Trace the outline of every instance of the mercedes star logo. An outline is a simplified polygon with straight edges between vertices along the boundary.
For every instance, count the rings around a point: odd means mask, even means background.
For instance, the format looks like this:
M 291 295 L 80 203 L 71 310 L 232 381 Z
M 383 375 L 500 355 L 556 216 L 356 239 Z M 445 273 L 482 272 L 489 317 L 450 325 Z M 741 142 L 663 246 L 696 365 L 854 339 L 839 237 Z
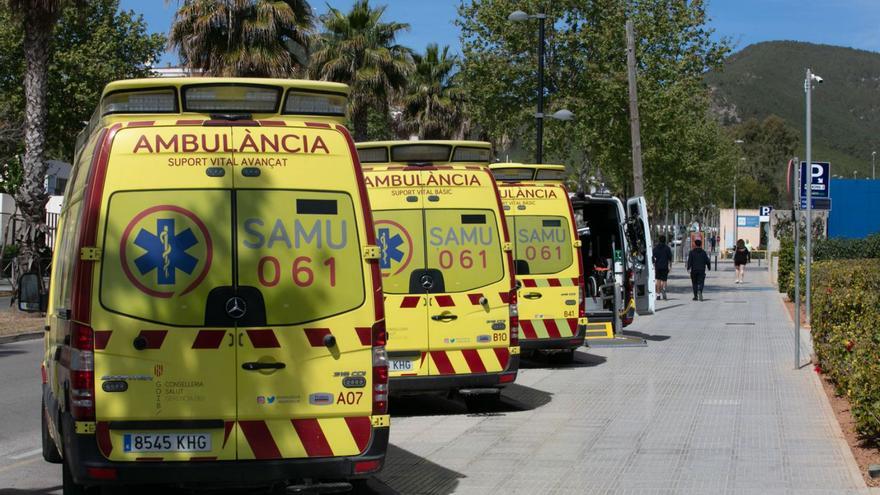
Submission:
M 434 281 L 432 276 L 427 274 L 423 274 L 425 275 L 422 275 L 420 280 L 422 287 L 426 290 L 430 290 L 432 289 L 434 285 Z
M 243 317 L 246 313 L 247 307 L 245 301 L 240 297 L 236 296 L 231 298 L 226 302 L 225 309 L 228 316 L 233 319 L 239 319 Z

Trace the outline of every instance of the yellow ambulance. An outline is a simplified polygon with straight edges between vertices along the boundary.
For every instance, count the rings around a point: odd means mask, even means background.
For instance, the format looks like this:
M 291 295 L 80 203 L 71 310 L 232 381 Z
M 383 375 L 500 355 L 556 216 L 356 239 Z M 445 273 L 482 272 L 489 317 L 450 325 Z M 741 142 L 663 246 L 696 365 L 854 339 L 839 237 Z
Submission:
M 278 79 L 160 78 L 112 82 L 104 90 L 97 111 L 80 138 L 60 220 L 52 268 L 43 363 L 43 457 L 63 465 L 64 494 L 85 493 L 96 484 L 249 485 L 297 485 L 315 488 L 365 476 L 382 468 L 388 442 L 387 369 L 379 255 L 363 177 L 352 140 L 343 125 L 348 89 L 340 84 Z M 40 279 L 32 273 L 21 278 L 23 306 L 38 309 Z
M 381 253 L 380 260 L 387 321 L 389 370 L 392 392 L 396 394 L 432 391 L 459 392 L 470 406 L 479 407 L 496 398 L 501 387 L 514 381 L 518 371 L 519 347 L 511 247 L 495 182 L 488 168 L 491 152 L 489 143 L 460 141 L 402 141 L 358 143 L 357 150 L 363 167 Z
M 583 268 L 580 253 L 581 242 L 578 237 L 573 213 L 567 189 L 562 182 L 567 174 L 563 165 L 499 163 L 490 166 L 499 188 L 512 241 L 517 284 L 520 288 L 518 295 L 519 325 L 521 334 L 520 343 L 522 353 L 552 350 L 561 361 L 572 361 L 574 350 L 584 344 L 586 324 L 583 290 Z

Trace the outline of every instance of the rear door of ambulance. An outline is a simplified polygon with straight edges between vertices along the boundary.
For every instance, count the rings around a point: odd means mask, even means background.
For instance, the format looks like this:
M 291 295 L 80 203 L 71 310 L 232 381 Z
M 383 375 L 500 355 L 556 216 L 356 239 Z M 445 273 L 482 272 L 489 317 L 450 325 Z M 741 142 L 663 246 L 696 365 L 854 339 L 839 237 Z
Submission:
M 112 461 L 184 461 L 205 459 L 232 460 L 237 456 L 237 438 L 232 434 L 238 409 L 236 359 L 236 331 L 231 320 L 214 318 L 215 306 L 213 291 L 234 286 L 233 243 L 233 183 L 230 147 L 232 136 L 230 127 L 177 126 L 173 120 L 164 124 L 151 122 L 131 123 L 115 131 L 106 172 L 98 237 L 103 253 L 91 311 L 95 350 L 96 434 L 101 453 Z M 94 176 L 89 187 L 97 187 L 101 179 Z
M 563 186 L 552 184 L 519 184 L 501 187 L 503 200 L 508 208 L 506 217 L 514 248 L 514 257 L 518 280 L 522 283 L 518 296 L 521 336 L 525 340 L 569 339 L 568 345 L 580 345 L 582 340 L 576 343 L 570 340 L 578 336 L 579 325 L 586 324 L 580 305 L 582 266 L 574 235 L 574 225 L 567 193 Z
M 653 263 L 651 258 L 653 249 L 646 202 L 644 197 L 640 196 L 627 199 L 627 223 L 628 247 L 634 259 L 635 266 L 631 267 L 634 271 L 634 294 L 636 309 L 639 315 L 655 314 L 655 276 Z
M 247 303 L 247 315 L 238 320 L 236 371 L 238 424 L 237 435 L 238 459 L 307 458 L 356 455 L 366 450 L 371 435 L 372 389 L 371 325 L 375 318 L 373 292 L 370 266 L 362 253 L 367 244 L 366 199 L 354 163 L 353 146 L 341 127 L 288 121 L 266 126 L 233 127 L 231 131 L 235 144 L 234 197 L 237 295 Z
M 428 296 L 417 275 L 425 269 L 425 247 L 423 199 L 420 175 L 426 173 L 418 167 L 394 167 L 380 166 L 373 168 L 366 167 L 364 173 L 370 198 L 376 232 L 377 243 L 381 251 L 379 263 L 382 275 L 383 292 L 385 297 L 387 344 L 390 377 L 429 376 L 428 351 Z
M 426 268 L 421 277 L 428 292 L 428 327 L 430 371 L 432 375 L 447 375 L 500 372 L 507 369 L 510 359 L 510 336 L 508 295 L 511 288 L 509 254 L 503 250 L 507 241 L 503 214 L 492 177 L 487 168 L 456 166 L 424 170 L 425 200 Z

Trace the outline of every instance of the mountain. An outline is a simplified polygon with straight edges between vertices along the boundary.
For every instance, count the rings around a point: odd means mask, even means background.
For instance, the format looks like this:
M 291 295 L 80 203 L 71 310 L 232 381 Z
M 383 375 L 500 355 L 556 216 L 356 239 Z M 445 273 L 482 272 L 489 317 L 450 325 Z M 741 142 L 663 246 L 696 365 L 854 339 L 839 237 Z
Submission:
M 860 178 L 871 174 L 871 152 L 876 150 L 880 155 L 880 53 L 843 47 L 788 41 L 773 41 L 751 45 L 729 57 L 721 70 L 707 74 L 706 79 L 713 93 L 715 106 L 725 123 L 733 123 L 751 118 L 762 119 L 773 113 L 781 117 L 801 135 L 799 156 L 804 159 L 805 109 L 804 79 L 806 67 L 810 67 L 825 80 L 816 86 L 812 94 L 813 157 L 814 161 L 831 161 L 833 174 L 852 178 L 854 169 Z

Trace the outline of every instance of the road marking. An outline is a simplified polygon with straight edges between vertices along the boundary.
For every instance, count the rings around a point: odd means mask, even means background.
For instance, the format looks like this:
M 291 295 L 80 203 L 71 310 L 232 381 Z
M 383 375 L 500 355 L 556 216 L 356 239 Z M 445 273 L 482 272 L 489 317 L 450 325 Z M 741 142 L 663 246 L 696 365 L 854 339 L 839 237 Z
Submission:
M 39 454 L 43 451 L 40 447 L 39 449 L 36 449 L 11 456 L 9 456 L 9 459 L 13 460 L 17 460 L 21 459 Z
M 3 473 L 25 465 L 31 464 L 39 460 L 41 458 L 33 458 L 25 460 L 6 466 L 0 468 L 0 473 Z

